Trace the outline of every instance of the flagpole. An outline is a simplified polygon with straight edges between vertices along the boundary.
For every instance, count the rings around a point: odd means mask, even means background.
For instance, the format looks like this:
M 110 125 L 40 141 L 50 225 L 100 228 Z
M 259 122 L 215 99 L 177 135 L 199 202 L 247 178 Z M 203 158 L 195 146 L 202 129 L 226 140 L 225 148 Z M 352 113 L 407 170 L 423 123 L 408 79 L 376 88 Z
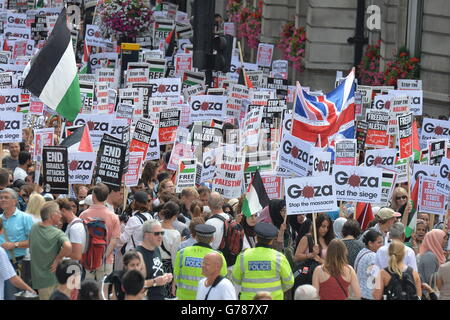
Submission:
M 313 223 L 312 222 L 313 226 L 313 232 L 315 244 L 318 244 L 317 239 L 316 221 L 316 213 L 312 213 Z
M 241 46 L 240 41 L 237 42 L 238 44 L 239 51 L 241 63 L 241 72 L 244 72 L 244 63 L 242 50 Z M 247 81 L 244 73 L 243 75 L 244 81 L 246 86 L 248 86 Z
M 411 201 L 411 190 L 410 192 L 411 186 L 410 167 L 410 158 L 408 158 L 407 169 L 407 187 L 408 197 L 408 201 Z M 408 226 L 409 216 L 411 212 L 406 213 L 408 214 L 403 214 L 403 216 L 401 220 L 405 227 Z M 415 231 L 415 227 L 414 225 L 414 229 Z M 418 181 L 415 182 L 418 183 Z M 413 209 L 412 207 L 411 211 Z M 405 208 L 406 210 L 406 207 Z

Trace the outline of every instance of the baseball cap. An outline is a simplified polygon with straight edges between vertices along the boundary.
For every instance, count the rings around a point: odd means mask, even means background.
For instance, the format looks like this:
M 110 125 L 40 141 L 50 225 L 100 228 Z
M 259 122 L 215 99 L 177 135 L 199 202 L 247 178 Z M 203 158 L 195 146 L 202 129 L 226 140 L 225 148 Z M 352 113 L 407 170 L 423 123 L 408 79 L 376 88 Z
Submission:
M 385 208 L 380 209 L 376 214 L 379 219 L 383 221 L 388 220 L 394 217 L 401 217 L 401 214 L 397 212 L 396 213 L 393 209 L 385 207 Z

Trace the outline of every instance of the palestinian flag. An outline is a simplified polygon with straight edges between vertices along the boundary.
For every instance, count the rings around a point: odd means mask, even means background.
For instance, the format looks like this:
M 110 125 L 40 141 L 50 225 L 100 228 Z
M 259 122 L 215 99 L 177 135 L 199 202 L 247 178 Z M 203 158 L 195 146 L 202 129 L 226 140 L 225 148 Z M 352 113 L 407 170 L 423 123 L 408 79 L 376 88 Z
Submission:
M 254 87 L 252 83 L 245 70 L 246 69 L 242 67 L 241 69 L 240 67 L 239 75 L 238 84 L 243 85 L 244 85 L 249 88 L 254 88 Z
M 38 97 L 43 102 L 52 109 L 70 121 L 73 121 L 81 110 L 81 97 L 74 51 L 71 38 L 71 34 L 67 26 L 66 11 L 64 7 L 59 16 L 47 43 L 31 61 L 30 69 L 24 81 L 24 87 Z
M 261 210 L 268 205 L 270 200 L 267 194 L 261 177 L 258 170 L 257 170 L 248 188 L 243 204 L 242 208 L 242 212 L 246 218 L 251 216 L 251 215 L 261 211 Z
M 196 171 L 196 160 L 192 159 L 194 160 L 181 160 L 180 162 L 179 173 L 187 174 L 190 173 L 195 173 Z
M 165 54 L 166 57 L 170 57 L 173 56 L 176 44 L 176 39 L 175 27 L 169 34 L 165 40 L 165 43 L 167 48 Z
M 156 0 L 156 3 L 154 9 L 153 7 L 153 11 L 161 11 L 163 10 L 162 5 L 162 0 Z
M 411 194 L 412 208 L 411 212 L 409 213 L 408 220 L 407 224 L 405 228 L 405 238 L 410 238 L 412 234 L 415 230 L 416 229 L 417 215 L 418 203 L 419 189 L 419 185 L 420 179 L 419 177 L 414 185 L 413 189 Z
M 203 85 L 205 84 L 205 75 L 203 72 L 199 72 L 185 71 L 183 77 L 182 81 L 184 85 L 188 86 Z
M 369 203 L 358 202 L 356 208 L 356 212 L 355 217 L 356 219 L 359 223 L 361 227 L 361 231 L 367 229 L 368 224 L 374 219 L 374 216 L 372 210 L 371 204 Z
M 93 152 L 93 149 L 89 132 L 88 125 L 84 125 L 84 126 L 74 129 L 71 134 L 60 143 L 60 146 L 64 146 L 68 148 L 68 152 Z
M 152 72 L 156 72 L 165 73 L 166 69 L 166 60 L 164 59 L 147 59 L 146 62 L 150 64 L 150 68 L 149 71 Z

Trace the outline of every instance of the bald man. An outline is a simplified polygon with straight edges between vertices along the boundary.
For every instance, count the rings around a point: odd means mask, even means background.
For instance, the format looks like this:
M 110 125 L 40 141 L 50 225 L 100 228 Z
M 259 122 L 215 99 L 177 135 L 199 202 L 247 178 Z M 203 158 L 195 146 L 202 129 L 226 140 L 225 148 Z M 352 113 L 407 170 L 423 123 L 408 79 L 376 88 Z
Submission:
M 223 262 L 222 256 L 216 252 L 212 252 L 204 256 L 202 263 L 202 274 L 206 277 L 199 281 L 196 300 L 237 300 L 236 291 L 231 281 L 221 276 L 220 273 Z
M 224 220 L 228 220 L 231 218 L 225 213 L 224 213 L 222 208 L 224 203 L 223 197 L 217 192 L 213 192 L 209 195 L 208 204 L 211 211 L 211 217 L 205 223 L 211 225 L 216 228 L 216 232 L 214 234 L 214 239 L 212 243 L 211 242 L 211 247 L 216 251 L 219 247 L 223 237 L 224 227 Z

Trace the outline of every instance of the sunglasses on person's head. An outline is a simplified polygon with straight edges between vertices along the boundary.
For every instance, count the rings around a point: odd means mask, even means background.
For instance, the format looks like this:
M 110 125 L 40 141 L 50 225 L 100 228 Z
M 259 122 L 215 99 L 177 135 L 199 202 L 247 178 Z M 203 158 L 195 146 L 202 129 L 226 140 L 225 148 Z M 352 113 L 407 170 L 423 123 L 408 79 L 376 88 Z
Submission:
M 163 231 L 159 231 L 161 232 L 150 232 L 148 233 L 152 233 L 156 236 L 160 236 L 159 235 L 163 236 L 165 232 Z
M 407 199 L 407 196 L 405 195 L 401 195 L 403 196 L 397 196 L 396 199 L 397 201 L 401 199 L 403 200 Z

